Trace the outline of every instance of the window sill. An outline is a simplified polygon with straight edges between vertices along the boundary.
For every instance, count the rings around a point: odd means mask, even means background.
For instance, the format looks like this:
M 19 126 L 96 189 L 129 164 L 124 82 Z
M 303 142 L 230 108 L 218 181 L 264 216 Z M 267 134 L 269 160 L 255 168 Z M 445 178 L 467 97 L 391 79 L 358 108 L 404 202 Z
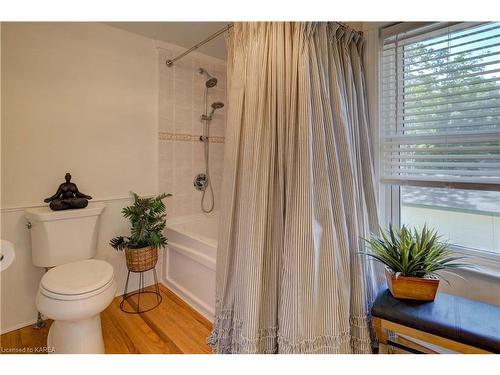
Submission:
M 466 261 L 471 263 L 477 267 L 477 269 L 465 269 L 461 272 L 467 273 L 471 273 L 487 277 L 495 278 L 500 280 L 500 254 L 495 254 L 491 253 L 472 250 L 460 247 L 453 247 L 454 252 L 459 256 L 463 256 L 467 258 Z

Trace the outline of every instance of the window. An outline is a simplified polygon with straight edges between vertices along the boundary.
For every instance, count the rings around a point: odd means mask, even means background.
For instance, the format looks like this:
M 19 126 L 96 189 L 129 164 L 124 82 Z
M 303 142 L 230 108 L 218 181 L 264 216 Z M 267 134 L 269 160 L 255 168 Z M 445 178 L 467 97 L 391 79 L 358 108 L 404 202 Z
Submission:
M 421 226 L 426 223 L 436 228 L 458 248 L 500 254 L 500 23 L 433 23 L 415 26 L 403 32 L 385 32 L 381 69 L 381 181 L 390 186 L 393 206 L 393 222 Z
M 400 223 L 404 224 L 422 226 L 426 224 L 438 229 L 441 234 L 455 245 L 467 249 L 472 249 L 500 254 L 500 192 L 453 189 L 401 186 L 400 191 Z

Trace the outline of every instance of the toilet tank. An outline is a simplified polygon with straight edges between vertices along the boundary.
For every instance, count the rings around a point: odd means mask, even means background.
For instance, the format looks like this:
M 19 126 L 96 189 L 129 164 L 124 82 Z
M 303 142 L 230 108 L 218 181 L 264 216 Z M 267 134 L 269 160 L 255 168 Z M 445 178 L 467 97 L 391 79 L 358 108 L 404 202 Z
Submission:
M 41 267 L 51 267 L 75 261 L 90 259 L 96 255 L 97 247 L 98 225 L 98 219 L 105 207 L 103 204 L 93 203 L 82 209 L 76 209 L 57 211 L 53 211 L 48 207 L 28 209 L 25 212 L 25 217 L 30 224 L 32 251 L 32 260 L 34 265 Z

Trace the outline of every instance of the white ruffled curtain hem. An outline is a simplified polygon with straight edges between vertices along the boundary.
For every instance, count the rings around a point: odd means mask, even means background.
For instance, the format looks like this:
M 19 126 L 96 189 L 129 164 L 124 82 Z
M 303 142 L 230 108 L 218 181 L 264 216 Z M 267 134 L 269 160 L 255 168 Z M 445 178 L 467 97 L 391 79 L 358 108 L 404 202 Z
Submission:
M 351 329 L 336 335 L 321 335 L 311 339 L 296 341 L 281 335 L 277 326 L 260 328 L 255 338 L 245 337 L 242 331 L 243 322 L 232 317 L 233 311 L 221 311 L 215 319 L 213 332 L 207 340 L 208 345 L 212 347 L 215 354 L 230 354 L 234 353 L 245 354 L 345 354 L 372 354 L 372 340 L 369 335 L 363 334 L 369 330 L 368 320 L 366 316 L 354 317 L 350 323 Z M 354 336 L 350 330 L 357 330 L 362 335 Z

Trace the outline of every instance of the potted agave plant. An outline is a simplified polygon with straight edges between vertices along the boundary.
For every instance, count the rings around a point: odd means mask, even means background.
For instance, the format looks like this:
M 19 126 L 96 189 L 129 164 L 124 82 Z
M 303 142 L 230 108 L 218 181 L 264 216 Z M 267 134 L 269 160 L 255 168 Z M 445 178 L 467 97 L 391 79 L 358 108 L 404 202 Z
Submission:
M 131 236 L 119 236 L 114 238 L 110 241 L 110 245 L 118 251 L 125 251 L 127 267 L 131 272 L 141 272 L 149 270 L 155 267 L 158 259 L 158 250 L 163 248 L 167 245 L 167 240 L 163 233 L 166 223 L 166 209 L 163 199 L 172 195 L 163 193 L 155 197 L 144 198 L 140 198 L 136 193 L 132 193 L 134 197 L 134 204 L 122 209 L 123 216 L 131 221 Z
M 371 252 L 362 253 L 374 258 L 385 265 L 385 275 L 390 292 L 395 298 L 428 301 L 433 301 L 435 297 L 439 283 L 439 273 L 447 273 L 455 274 L 454 269 L 472 267 L 459 261 L 464 257 L 455 257 L 447 242 L 442 241 L 436 230 L 430 229 L 425 225 L 421 230 L 403 225 L 399 230 L 390 226 L 387 232 L 382 231 L 380 236 L 373 235 L 367 242 L 371 248 Z

